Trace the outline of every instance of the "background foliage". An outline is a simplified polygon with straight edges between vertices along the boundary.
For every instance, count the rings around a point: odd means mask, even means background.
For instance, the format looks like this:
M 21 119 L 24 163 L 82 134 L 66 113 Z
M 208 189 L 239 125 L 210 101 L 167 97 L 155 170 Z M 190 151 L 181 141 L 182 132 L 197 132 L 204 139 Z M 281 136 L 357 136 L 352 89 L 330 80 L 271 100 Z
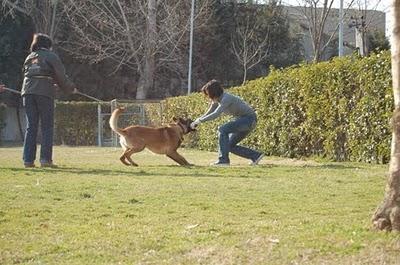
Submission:
M 9 87 L 16 89 L 20 87 L 22 83 L 22 66 L 25 58 L 28 54 L 29 46 L 33 30 L 33 27 L 29 18 L 22 16 L 15 17 L 5 16 L 0 7 L 0 83 L 5 83 Z M 17 106 L 20 104 L 19 97 L 12 93 L 0 93 L 0 101 L 4 102 L 11 106 Z
M 76 34 L 72 28 L 71 22 L 62 13 L 62 7 L 68 8 L 68 1 L 58 1 L 60 20 L 58 31 L 54 38 L 54 49 L 60 56 L 67 69 L 68 74 L 81 91 L 104 100 L 110 100 L 114 98 L 121 98 L 130 99 L 134 98 L 138 84 L 139 73 L 134 69 L 130 69 L 125 65 L 118 65 L 122 62 L 108 59 L 99 60 L 95 63 L 88 58 L 98 55 L 95 50 L 85 58 L 78 58 L 77 53 L 84 55 L 89 52 L 83 47 L 77 47 L 73 45 Z M 193 50 L 193 87 L 197 88 L 208 79 L 216 78 L 229 85 L 242 83 L 241 67 L 231 54 L 231 39 L 236 33 L 235 25 L 237 20 L 244 18 L 233 14 L 242 14 L 246 9 L 246 5 L 242 4 L 228 3 L 224 1 L 214 0 L 210 9 L 211 17 L 203 26 L 195 28 L 195 40 Z M 0 79 L 9 86 L 19 89 L 22 83 L 21 66 L 28 52 L 33 31 L 39 30 L 32 20 L 19 12 L 15 12 L 13 16 L 9 16 L 6 9 L 0 7 L 0 44 L 2 48 L 0 52 Z M 259 18 L 267 24 L 273 24 L 273 30 L 270 35 L 271 49 L 271 56 L 260 64 L 249 73 L 250 79 L 265 75 L 270 64 L 280 68 L 301 61 L 301 55 L 298 40 L 293 32 L 289 32 L 289 26 L 287 16 L 280 6 L 269 5 L 265 8 L 269 12 L 258 12 Z M 162 98 L 185 94 L 187 87 L 187 70 L 189 37 L 185 35 L 181 37 L 188 42 L 179 49 L 180 58 L 173 57 L 174 68 L 157 67 L 154 87 L 149 91 L 148 98 Z M 76 98 L 64 95 L 60 95 L 61 100 L 75 100 Z M 131 37 L 140 39 L 140 35 Z M 39 1 L 38 5 L 47 2 Z M 267 33 L 260 31 L 260 35 Z M 181 19 L 187 20 L 186 16 Z M 112 53 L 117 51 L 106 51 Z M 70 12 L 71 17 L 74 12 Z
M 5 106 L 4 104 L 0 104 L 0 137 L 1 139 L 1 134 L 2 130 L 5 126 Z M 0 143 L 1 145 L 1 140 Z
M 241 87 L 231 88 L 229 92 L 241 96 L 255 108 L 258 114 L 258 125 L 255 131 L 245 140 L 244 144 L 261 150 L 268 155 L 273 155 L 289 157 L 303 157 L 318 156 L 339 161 L 345 160 L 375 162 L 387 162 L 389 158 L 390 138 L 390 131 L 389 122 L 393 105 L 390 69 L 390 55 L 387 51 L 367 58 L 349 57 L 335 59 L 329 62 L 307 65 L 301 65 L 283 70 L 272 70 L 269 76 L 252 81 Z M 198 93 L 185 97 L 170 98 L 166 100 L 168 116 L 184 113 L 194 118 L 199 116 L 207 109 L 207 103 L 203 96 Z M 215 122 L 205 123 L 200 125 L 196 134 L 189 141 L 192 145 L 205 150 L 216 150 L 217 126 L 224 120 L 216 120 Z
M 229 91 L 242 97 L 254 107 L 258 115 L 258 125 L 255 131 L 245 140 L 244 144 L 258 149 L 269 155 L 289 157 L 304 157 L 317 156 L 338 161 L 350 160 L 383 163 L 389 161 L 390 135 L 389 123 L 393 106 L 390 67 L 390 52 L 381 52 L 366 58 L 352 57 L 337 58 L 329 62 L 308 65 L 304 64 L 282 70 L 271 69 L 270 75 L 247 83 L 243 86 L 229 89 Z M 88 102 L 58 102 L 56 109 L 56 135 L 55 140 L 56 144 L 79 145 L 96 145 L 97 129 L 97 104 Z M 207 109 L 207 101 L 201 93 L 194 93 L 189 96 L 169 98 L 163 101 L 163 124 L 167 123 L 175 116 L 195 118 L 201 115 Z M 185 145 L 206 150 L 216 150 L 217 140 L 217 126 L 229 117 L 223 117 L 218 120 L 200 125 L 197 132 L 186 137 Z M 160 121 L 160 112 L 152 106 L 146 109 L 147 119 Z M 106 119 L 103 126 L 108 126 Z

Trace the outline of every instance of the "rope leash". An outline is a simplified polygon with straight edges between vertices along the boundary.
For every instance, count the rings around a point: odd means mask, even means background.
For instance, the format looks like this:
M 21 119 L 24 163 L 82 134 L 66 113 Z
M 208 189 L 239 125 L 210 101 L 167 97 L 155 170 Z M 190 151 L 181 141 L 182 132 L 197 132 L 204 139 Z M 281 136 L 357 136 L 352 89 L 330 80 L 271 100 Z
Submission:
M 4 87 L 4 90 L 14 93 L 19 94 L 21 94 L 21 92 L 10 88 Z
M 98 102 L 100 103 L 104 103 L 104 101 L 103 101 L 92 96 L 91 96 L 79 91 L 77 91 L 73 94 L 78 94 L 80 95 L 88 98 Z
M 101 103 L 105 102 L 101 100 L 92 96 L 91 96 L 79 91 L 73 94 L 78 94 L 82 96 L 86 97 L 100 103 Z M 6 87 L 4 87 L 4 90 L 17 94 L 21 95 L 21 92 L 17 90 Z

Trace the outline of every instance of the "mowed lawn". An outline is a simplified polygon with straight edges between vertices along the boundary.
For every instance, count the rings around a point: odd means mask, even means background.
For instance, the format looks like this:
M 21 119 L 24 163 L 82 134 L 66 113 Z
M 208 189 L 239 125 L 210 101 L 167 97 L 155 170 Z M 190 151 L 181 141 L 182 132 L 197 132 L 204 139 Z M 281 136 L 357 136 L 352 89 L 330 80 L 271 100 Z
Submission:
M 371 229 L 371 216 L 383 197 L 387 173 L 387 165 L 306 161 L 277 158 L 265 158 L 259 166 L 253 167 L 247 165 L 247 161 L 234 157 L 231 168 L 216 168 L 207 166 L 217 158 L 215 153 L 182 149 L 181 153 L 196 166 L 184 168 L 176 165 L 166 157 L 144 152 L 133 156 L 139 167 L 125 167 L 118 159 L 121 152 L 119 148 L 75 147 L 55 147 L 55 161 L 60 167 L 56 169 L 23 169 L 21 159 L 21 147 L 0 147 L 0 264 L 400 264 L 400 234 L 378 232 Z

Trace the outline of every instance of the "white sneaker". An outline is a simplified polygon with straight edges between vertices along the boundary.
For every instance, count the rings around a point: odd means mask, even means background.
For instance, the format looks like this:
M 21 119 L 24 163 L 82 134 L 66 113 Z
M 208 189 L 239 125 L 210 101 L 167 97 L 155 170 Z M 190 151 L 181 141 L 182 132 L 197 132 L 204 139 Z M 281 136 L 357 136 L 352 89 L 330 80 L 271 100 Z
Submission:
M 225 161 L 225 163 L 217 161 L 218 162 L 211 163 L 210 166 L 225 167 L 229 167 L 230 165 L 230 163 L 226 163 Z
M 263 158 L 263 157 L 266 155 L 262 154 L 254 161 L 250 162 L 250 165 L 254 166 L 259 164 L 259 163 Z

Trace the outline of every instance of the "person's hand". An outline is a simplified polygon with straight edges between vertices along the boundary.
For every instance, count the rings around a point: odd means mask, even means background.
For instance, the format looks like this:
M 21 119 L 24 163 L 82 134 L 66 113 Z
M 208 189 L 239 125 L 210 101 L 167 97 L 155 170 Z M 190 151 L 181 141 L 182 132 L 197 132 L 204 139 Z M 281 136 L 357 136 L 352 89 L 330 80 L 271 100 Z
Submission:
M 4 84 L 0 84 L 0 93 L 5 91 L 5 85 Z
M 190 126 L 193 130 L 194 129 L 202 122 L 198 119 L 200 118 L 197 119 L 190 124 Z
M 76 94 L 80 91 L 76 88 L 74 88 L 72 93 L 75 94 Z

